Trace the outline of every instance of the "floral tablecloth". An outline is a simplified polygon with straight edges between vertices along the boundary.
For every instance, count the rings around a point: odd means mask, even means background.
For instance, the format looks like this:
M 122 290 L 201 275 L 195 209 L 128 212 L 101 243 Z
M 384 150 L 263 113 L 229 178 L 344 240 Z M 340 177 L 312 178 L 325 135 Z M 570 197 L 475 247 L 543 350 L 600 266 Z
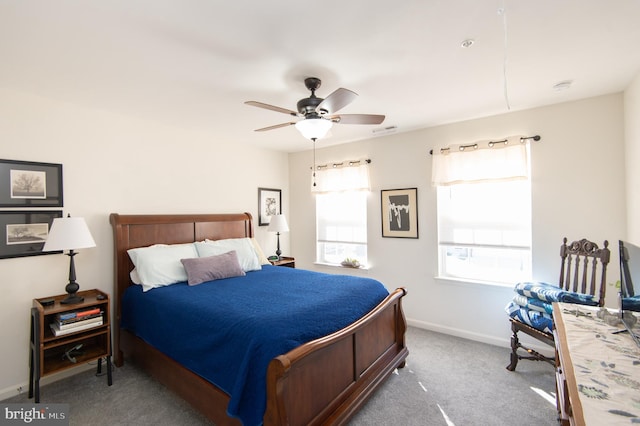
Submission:
M 622 329 L 622 325 L 611 326 L 597 316 L 599 309 L 574 304 L 558 303 L 562 323 L 566 332 L 567 343 L 576 381 L 584 418 L 587 425 L 625 425 L 640 424 L 640 349 L 628 333 L 613 334 L 614 331 Z M 634 331 L 640 335 L 640 328 L 636 325 Z

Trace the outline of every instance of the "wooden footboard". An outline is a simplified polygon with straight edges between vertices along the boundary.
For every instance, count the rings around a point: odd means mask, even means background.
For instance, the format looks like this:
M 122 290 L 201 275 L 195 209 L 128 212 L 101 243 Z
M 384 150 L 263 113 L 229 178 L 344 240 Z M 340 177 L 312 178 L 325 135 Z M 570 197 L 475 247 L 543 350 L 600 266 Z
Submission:
M 267 406 L 263 425 L 299 425 L 342 424 L 359 409 L 379 384 L 398 367 L 403 367 L 408 353 L 404 340 L 406 324 L 400 300 L 407 292 L 401 288 L 396 290 L 375 309 L 356 323 L 331 335 L 310 342 L 272 360 L 267 372 Z

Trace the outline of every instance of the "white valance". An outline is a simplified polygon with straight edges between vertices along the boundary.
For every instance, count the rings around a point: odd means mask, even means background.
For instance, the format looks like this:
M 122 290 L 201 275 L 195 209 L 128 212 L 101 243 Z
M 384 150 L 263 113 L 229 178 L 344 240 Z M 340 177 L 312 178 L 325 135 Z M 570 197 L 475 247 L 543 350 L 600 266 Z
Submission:
M 367 161 L 350 161 L 339 163 L 317 166 L 315 170 L 312 170 L 311 189 L 312 193 L 335 192 L 361 190 L 370 191 L 369 169 Z
M 528 139 L 517 136 L 498 141 L 486 141 L 463 145 L 453 145 L 438 151 L 433 150 L 432 169 L 432 185 L 438 186 L 491 181 L 501 181 L 528 178 Z

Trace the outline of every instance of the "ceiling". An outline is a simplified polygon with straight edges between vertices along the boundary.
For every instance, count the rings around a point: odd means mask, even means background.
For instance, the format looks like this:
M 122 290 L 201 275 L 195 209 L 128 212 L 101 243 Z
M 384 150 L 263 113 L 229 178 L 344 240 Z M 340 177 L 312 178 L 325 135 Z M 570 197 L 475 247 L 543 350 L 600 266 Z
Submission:
M 583 98 L 623 91 L 640 71 L 640 0 L 393 0 L 325 0 L 318 2 L 223 0 L 1 0 L 0 5 L 0 87 L 175 126 L 211 133 L 216 140 L 293 152 L 312 148 L 293 126 L 260 133 L 254 129 L 291 121 L 286 114 L 244 105 L 244 101 L 253 100 L 295 110 L 297 101 L 310 95 L 303 83 L 304 77 L 319 77 L 323 82 L 316 95 L 324 98 L 340 86 L 354 91 L 360 95 L 340 113 L 387 114 L 382 125 L 334 125 L 330 137 L 317 142 L 320 147 Z M 568 90 L 556 90 L 553 85 L 568 80 L 573 82 Z M 475 40 L 470 48 L 460 46 L 467 39 Z

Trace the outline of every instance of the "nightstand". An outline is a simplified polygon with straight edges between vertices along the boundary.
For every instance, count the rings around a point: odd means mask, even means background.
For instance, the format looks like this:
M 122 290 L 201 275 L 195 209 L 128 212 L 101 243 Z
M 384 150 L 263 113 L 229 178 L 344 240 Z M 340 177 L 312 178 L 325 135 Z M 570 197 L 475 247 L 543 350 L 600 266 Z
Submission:
M 296 258 L 292 257 L 281 256 L 279 260 L 270 260 L 270 263 L 275 266 L 282 266 L 286 267 L 295 268 L 295 259 Z
M 29 363 L 29 398 L 35 397 L 35 402 L 39 404 L 40 396 L 39 382 L 42 377 L 97 360 L 97 375 L 102 373 L 102 358 L 106 360 L 108 386 L 112 385 L 110 316 L 110 304 L 109 295 L 99 290 L 78 291 L 78 295 L 84 297 L 84 301 L 77 304 L 61 304 L 60 301 L 66 298 L 67 294 L 46 298 L 34 299 L 31 311 L 31 327 Z

